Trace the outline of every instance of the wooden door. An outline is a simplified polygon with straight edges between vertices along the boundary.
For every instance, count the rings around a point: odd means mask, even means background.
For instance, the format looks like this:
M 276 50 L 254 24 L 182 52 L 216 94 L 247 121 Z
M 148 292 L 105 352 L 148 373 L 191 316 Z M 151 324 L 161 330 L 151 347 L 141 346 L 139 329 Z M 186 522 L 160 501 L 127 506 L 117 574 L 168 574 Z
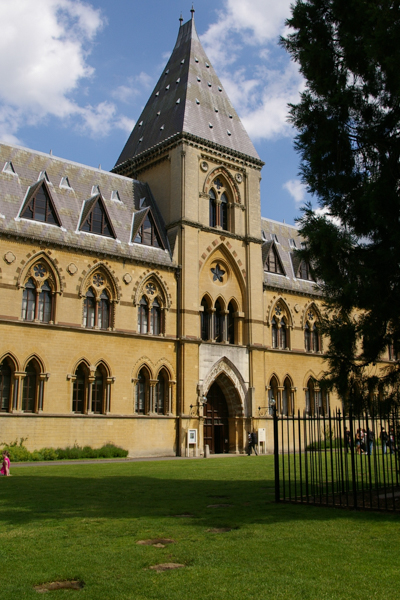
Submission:
M 207 395 L 207 402 L 204 406 L 204 444 L 208 444 L 211 453 L 220 453 L 229 452 L 229 433 L 228 410 L 226 401 L 223 393 L 216 382 L 211 387 Z

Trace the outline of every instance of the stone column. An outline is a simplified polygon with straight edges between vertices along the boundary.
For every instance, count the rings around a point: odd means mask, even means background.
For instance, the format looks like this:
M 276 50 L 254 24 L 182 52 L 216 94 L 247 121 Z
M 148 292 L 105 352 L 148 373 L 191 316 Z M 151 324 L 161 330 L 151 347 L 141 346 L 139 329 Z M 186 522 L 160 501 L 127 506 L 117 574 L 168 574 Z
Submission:
M 155 389 L 158 382 L 158 380 L 149 380 L 149 396 L 150 394 L 149 403 L 149 412 L 150 414 L 154 414 L 155 412 L 156 396 L 156 389 Z
M 95 380 L 95 376 L 93 371 L 93 374 L 89 375 L 88 380 L 89 385 L 88 388 L 87 404 L 86 409 L 86 414 L 93 414 L 92 411 L 92 398 L 93 384 Z
M 228 343 L 228 319 L 229 311 L 225 310 L 226 311 L 220 311 L 223 316 L 223 325 L 222 338 L 222 342 L 226 344 Z
M 21 412 L 22 408 L 22 396 L 23 380 L 27 374 L 24 372 L 20 372 L 14 371 L 14 390 L 12 408 L 12 412 Z

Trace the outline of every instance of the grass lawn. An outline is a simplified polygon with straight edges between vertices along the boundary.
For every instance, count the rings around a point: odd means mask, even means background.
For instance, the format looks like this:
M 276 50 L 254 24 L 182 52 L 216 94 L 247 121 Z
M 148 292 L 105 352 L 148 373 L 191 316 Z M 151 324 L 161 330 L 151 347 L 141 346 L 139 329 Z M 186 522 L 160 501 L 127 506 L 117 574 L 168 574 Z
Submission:
M 201 460 L 21 467 L 12 469 L 12 478 L 0 477 L 0 600 L 19 600 L 38 597 L 33 585 L 55 580 L 82 579 L 86 585 L 81 591 L 63 590 L 49 592 L 49 597 L 103 600 L 172 600 L 347 599 L 400 599 L 400 518 L 392 515 L 298 506 L 274 503 L 273 456 L 240 456 Z M 139 545 L 137 541 L 149 538 L 172 538 L 177 543 L 161 548 Z M 148 567 L 167 562 L 182 563 L 186 568 L 158 573 Z M 233 528 L 228 533 L 211 533 L 206 530 L 214 528 Z M 208 508 L 215 504 L 228 504 L 232 506 Z M 175 517 L 188 512 L 193 517 Z

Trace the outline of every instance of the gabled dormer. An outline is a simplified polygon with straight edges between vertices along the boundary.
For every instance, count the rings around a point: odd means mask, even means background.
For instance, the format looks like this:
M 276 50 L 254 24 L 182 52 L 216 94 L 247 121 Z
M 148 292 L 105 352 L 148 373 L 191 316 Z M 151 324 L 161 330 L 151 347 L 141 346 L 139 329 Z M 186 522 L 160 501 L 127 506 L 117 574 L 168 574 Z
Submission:
M 42 178 L 36 183 L 30 187 L 20 211 L 20 218 L 32 220 L 59 226 L 61 228 L 61 221 L 54 201 L 52 197 L 50 189 L 46 179 Z
M 283 265 L 282 261 L 279 255 L 275 240 L 265 243 L 262 248 L 263 257 L 264 271 L 281 275 L 286 275 Z
M 82 213 L 78 229 L 84 232 L 108 237 L 117 238 L 104 201 L 100 193 L 96 195 L 85 201 L 83 207 Z
M 133 220 L 131 242 L 151 246 L 158 248 L 165 249 L 162 239 L 154 218 L 150 207 L 146 207 L 134 213 Z
M 14 168 L 13 164 L 11 161 L 7 161 L 9 162 L 6 162 L 3 168 L 3 172 L 6 173 L 14 175 L 16 175 L 16 172 Z
M 299 279 L 309 281 L 314 281 L 310 268 L 309 264 L 296 253 L 291 254 L 293 269 L 296 278 Z

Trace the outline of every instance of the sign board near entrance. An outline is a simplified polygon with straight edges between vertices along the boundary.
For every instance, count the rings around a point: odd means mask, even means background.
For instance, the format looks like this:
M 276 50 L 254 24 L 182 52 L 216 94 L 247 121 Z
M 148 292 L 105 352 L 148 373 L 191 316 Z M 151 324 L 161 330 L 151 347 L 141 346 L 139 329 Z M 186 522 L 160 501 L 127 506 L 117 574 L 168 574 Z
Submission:
M 266 440 L 266 429 L 264 428 L 259 428 L 258 431 L 258 443 L 264 442 L 265 444 Z
M 188 443 L 191 444 L 197 444 L 197 430 L 195 429 L 189 429 L 188 434 Z

